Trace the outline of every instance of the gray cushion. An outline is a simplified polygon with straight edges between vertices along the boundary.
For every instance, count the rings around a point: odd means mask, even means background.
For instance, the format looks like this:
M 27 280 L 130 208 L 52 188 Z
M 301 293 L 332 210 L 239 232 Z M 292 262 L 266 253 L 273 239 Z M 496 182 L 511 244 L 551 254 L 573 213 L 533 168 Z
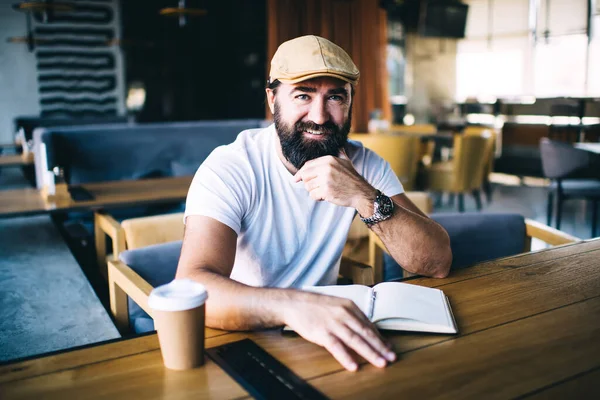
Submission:
M 122 252 L 119 256 L 120 260 L 130 267 L 152 286 L 156 287 L 169 282 L 174 279 L 183 241 L 175 241 Z M 139 306 L 129 299 L 129 314 L 131 327 L 136 333 L 140 333 L 153 330 L 153 324 L 149 323 L 150 317 Z
M 500 214 L 484 213 L 440 213 L 431 215 L 431 218 L 444 227 L 449 234 L 453 256 L 452 269 L 467 267 L 483 261 L 509 256 L 523 252 L 526 235 L 524 217 L 518 214 L 504 213 Z M 384 280 L 399 279 L 402 275 L 401 268 L 390 255 L 384 254 Z

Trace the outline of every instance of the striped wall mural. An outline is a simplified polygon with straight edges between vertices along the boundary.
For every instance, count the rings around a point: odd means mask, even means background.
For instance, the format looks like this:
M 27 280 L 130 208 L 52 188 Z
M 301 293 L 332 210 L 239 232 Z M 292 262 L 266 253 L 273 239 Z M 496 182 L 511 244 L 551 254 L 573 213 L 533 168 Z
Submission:
M 123 67 L 120 48 L 112 43 L 120 34 L 119 17 L 119 0 L 70 0 L 73 7 L 70 11 L 56 11 L 49 15 L 34 12 L 31 27 L 35 41 L 35 53 L 37 64 L 41 117 L 67 117 L 71 118 L 111 116 L 124 113 Z

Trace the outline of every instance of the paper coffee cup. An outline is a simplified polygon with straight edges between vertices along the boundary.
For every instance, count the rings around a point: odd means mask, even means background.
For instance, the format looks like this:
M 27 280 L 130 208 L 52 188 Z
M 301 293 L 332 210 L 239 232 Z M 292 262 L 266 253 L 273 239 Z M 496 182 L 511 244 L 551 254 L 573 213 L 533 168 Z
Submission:
M 151 292 L 148 302 L 149 306 L 153 311 L 153 317 L 158 336 L 164 363 L 167 368 L 177 370 L 190 369 L 202 365 L 204 360 L 205 302 L 208 296 L 206 289 L 202 284 L 188 279 L 176 279 L 168 284 L 157 287 Z

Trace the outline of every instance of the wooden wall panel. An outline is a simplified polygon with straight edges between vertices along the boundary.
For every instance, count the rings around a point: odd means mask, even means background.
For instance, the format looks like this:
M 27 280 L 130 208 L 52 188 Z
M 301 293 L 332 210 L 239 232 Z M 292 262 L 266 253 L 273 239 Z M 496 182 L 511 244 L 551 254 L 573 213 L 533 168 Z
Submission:
M 502 130 L 502 147 L 508 147 L 516 145 L 521 146 L 528 146 L 536 148 L 539 148 L 539 143 L 542 137 L 548 137 L 549 128 L 548 125 L 538 124 L 527 124 L 505 123 Z
M 298 36 L 313 34 L 321 36 L 331 40 L 346 50 L 359 68 L 361 75 L 354 100 L 353 121 L 353 131 L 366 132 L 370 112 L 376 108 L 383 109 L 385 117 L 389 118 L 391 114 L 387 86 L 387 73 L 385 61 L 386 37 L 386 14 L 378 5 L 379 1 L 367 0 L 268 0 L 267 17 L 268 24 L 267 75 L 270 67 L 270 61 L 280 43 Z M 267 118 L 272 117 L 267 107 Z

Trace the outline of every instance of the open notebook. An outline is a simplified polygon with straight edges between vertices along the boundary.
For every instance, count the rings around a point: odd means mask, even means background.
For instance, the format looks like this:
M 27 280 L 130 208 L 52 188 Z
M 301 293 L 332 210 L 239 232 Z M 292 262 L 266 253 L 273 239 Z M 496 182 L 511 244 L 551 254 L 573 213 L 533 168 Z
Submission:
M 393 282 L 379 283 L 372 288 L 362 285 L 332 286 L 318 286 L 304 287 L 303 290 L 334 296 L 351 299 L 378 328 L 392 330 L 412 331 L 442 333 L 454 334 L 458 332 L 457 328 L 448 299 L 441 290 L 403 283 Z

